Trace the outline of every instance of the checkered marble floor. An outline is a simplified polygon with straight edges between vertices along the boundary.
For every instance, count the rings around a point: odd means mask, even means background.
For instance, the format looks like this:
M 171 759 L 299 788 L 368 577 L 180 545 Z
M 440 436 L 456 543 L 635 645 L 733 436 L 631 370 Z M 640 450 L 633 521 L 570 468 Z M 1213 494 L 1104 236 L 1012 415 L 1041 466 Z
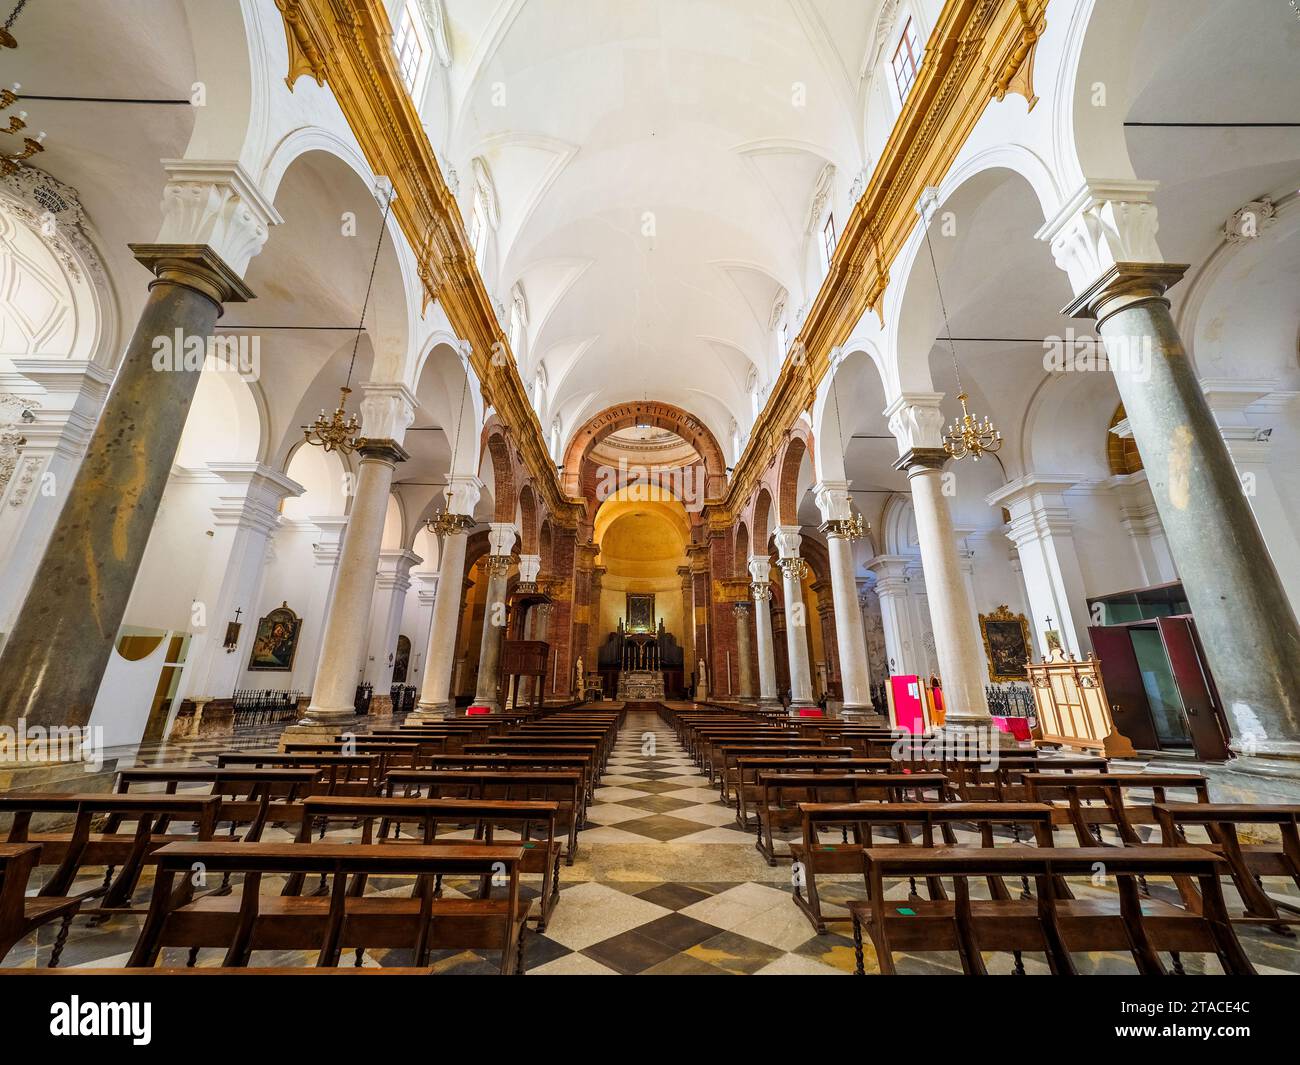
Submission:
M 530 928 L 525 938 L 525 970 L 530 974 L 844 975 L 853 971 L 854 953 L 847 923 L 832 923 L 832 933 L 819 937 L 793 901 L 789 861 L 770 867 L 754 847 L 754 830 L 744 831 L 657 713 L 630 712 L 591 805 L 574 866 L 561 867 L 561 896 L 544 934 Z M 95 929 L 79 918 L 64 954 L 64 966 L 119 966 L 124 964 L 140 926 L 137 918 L 123 916 Z M 1241 927 L 1238 936 L 1261 973 L 1300 974 L 1298 942 L 1259 927 Z M 215 740 L 122 754 L 136 763 L 208 762 L 230 744 Z M 492 952 L 465 951 L 435 955 L 436 969 L 451 974 L 495 973 L 498 961 Z M 827 916 L 843 916 L 842 904 L 863 894 L 861 877 L 819 878 L 819 891 Z M 48 927 L 12 950 L 4 967 L 44 964 L 54 932 Z M 957 957 L 897 955 L 902 972 L 960 973 Z M 1133 972 L 1128 958 L 1101 954 L 1076 959 L 1084 972 Z M 408 951 L 367 951 L 361 965 L 410 965 Z M 253 965 L 311 965 L 314 955 L 255 954 Z M 1216 962 L 1189 955 L 1183 960 L 1189 971 L 1218 971 Z M 1010 971 L 1010 957 L 989 956 L 990 972 Z M 219 965 L 221 951 L 204 951 L 198 965 Z M 1046 965 L 1026 956 L 1028 973 L 1046 972 Z M 184 965 L 185 957 L 172 951 L 162 964 Z M 1109 889 L 1084 886 L 1078 893 L 1109 894 Z M 392 894 L 409 893 L 409 884 L 393 883 Z M 906 898 L 906 884 L 898 884 L 890 895 Z M 867 971 L 874 969 L 870 944 L 865 947 Z M 473 887 L 448 883 L 448 894 Z M 957 833 L 963 842 L 976 842 L 973 834 Z M 270 746 L 264 736 L 249 746 Z M 1153 893 L 1159 898 L 1165 889 L 1155 883 Z M 147 880 L 136 900 L 147 896 Z M 1228 889 L 1230 907 L 1238 902 Z

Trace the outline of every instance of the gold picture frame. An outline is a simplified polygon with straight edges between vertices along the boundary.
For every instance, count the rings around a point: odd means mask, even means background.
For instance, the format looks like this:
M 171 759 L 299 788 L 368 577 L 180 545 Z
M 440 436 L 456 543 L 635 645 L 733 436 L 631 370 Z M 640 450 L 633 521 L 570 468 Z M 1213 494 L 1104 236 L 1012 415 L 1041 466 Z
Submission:
M 1027 663 L 1031 657 L 1029 626 L 1024 614 L 1012 614 L 1006 604 L 1000 604 L 992 614 L 979 614 L 979 622 L 988 666 L 990 681 L 996 683 L 1023 681 L 1028 679 Z

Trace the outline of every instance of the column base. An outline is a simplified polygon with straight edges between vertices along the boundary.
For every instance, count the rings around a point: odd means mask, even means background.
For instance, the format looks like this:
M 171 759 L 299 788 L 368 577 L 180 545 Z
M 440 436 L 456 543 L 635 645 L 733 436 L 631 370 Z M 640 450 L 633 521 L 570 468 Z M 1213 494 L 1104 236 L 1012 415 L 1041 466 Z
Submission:
M 1012 734 L 998 729 L 990 719 L 979 719 L 953 720 L 950 715 L 943 725 L 935 730 L 937 735 L 959 738 L 968 741 L 979 741 L 986 749 L 1019 749 L 1019 743 Z
M 490 713 L 496 714 L 502 712 L 502 707 L 499 701 L 495 698 L 489 699 L 482 699 L 476 697 L 469 706 L 476 707 L 486 707 Z
M 345 711 L 313 709 L 309 708 L 305 717 L 285 728 L 281 736 L 281 746 L 287 741 L 333 740 L 335 736 L 348 732 L 355 732 L 358 720 L 363 720 L 351 709 Z
M 885 717 L 877 712 L 872 704 L 844 703 L 840 708 L 839 717 L 857 724 L 867 724 L 888 727 L 889 723 Z
M 455 716 L 456 708 L 453 700 L 448 699 L 437 703 L 418 703 L 414 711 L 406 717 L 406 722 L 417 723 L 423 721 L 440 721 Z
M 1223 803 L 1270 804 L 1300 804 L 1300 743 L 1270 743 L 1270 751 L 1258 754 L 1241 754 L 1226 763 L 1205 765 L 1202 770 L 1209 783 L 1211 801 Z

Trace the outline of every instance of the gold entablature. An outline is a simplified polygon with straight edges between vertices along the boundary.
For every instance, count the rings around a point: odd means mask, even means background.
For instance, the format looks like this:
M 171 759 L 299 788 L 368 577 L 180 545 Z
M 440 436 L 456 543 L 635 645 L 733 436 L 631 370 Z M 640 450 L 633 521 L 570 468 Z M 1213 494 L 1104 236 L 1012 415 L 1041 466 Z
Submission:
M 879 314 L 892 263 L 916 223 L 915 207 L 925 187 L 939 184 L 989 102 L 1019 91 L 1032 103 L 1032 51 L 1043 30 L 1048 0 L 946 0 L 927 45 L 920 71 L 864 191 L 853 208 L 839 240 L 829 272 L 795 340 L 804 354 L 797 367 L 788 359 L 756 421 L 716 513 L 737 515 L 774 459 L 786 429 L 813 403 L 817 387 L 829 369 L 831 354 L 868 310 Z M 573 529 L 581 519 L 581 502 L 566 498 L 548 454 L 543 429 L 527 398 L 512 357 L 499 375 L 490 375 L 493 346 L 510 351 L 474 262 L 457 203 L 447 188 L 414 105 L 400 80 L 390 45 L 392 30 L 382 0 L 275 0 L 285 20 L 290 56 L 289 87 L 303 74 L 328 83 L 374 172 L 388 176 L 398 193 L 393 212 L 416 253 L 427 298 L 439 300 L 457 334 L 471 342 L 473 364 L 503 422 L 515 428 L 526 465 L 557 524 Z

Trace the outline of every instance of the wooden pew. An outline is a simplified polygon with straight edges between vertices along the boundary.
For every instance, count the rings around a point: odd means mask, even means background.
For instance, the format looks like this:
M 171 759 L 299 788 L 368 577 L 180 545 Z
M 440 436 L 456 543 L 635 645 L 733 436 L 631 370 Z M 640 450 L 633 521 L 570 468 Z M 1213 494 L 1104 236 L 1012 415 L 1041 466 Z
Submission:
M 441 742 L 424 742 L 420 740 L 382 739 L 363 738 L 326 741 L 301 740 L 284 742 L 285 753 L 336 754 L 351 754 L 376 755 L 379 759 L 379 774 L 381 778 L 389 770 L 395 768 L 417 768 L 428 763 L 428 759 L 436 753 L 435 748 L 441 746 Z
M 1056 807 L 1057 823 L 1072 825 L 1079 847 L 1106 846 L 1100 830 L 1102 825 L 1111 825 L 1124 845 L 1141 846 L 1145 843 L 1134 826 L 1159 824 L 1152 804 L 1125 804 L 1125 793 L 1134 790 L 1152 790 L 1155 803 L 1165 803 L 1170 789 L 1191 789 L 1199 803 L 1209 803 L 1208 784 L 1204 776 L 1196 774 L 1153 773 L 1059 774 L 1033 772 L 1022 775 L 1028 799 L 1035 802 L 1046 802 Z
M 735 761 L 738 785 L 735 789 L 733 806 L 736 812 L 736 822 L 742 828 L 748 829 L 758 823 L 750 821 L 750 811 L 757 808 L 760 797 L 759 777 L 766 773 L 870 773 L 891 772 L 892 764 L 886 759 L 865 759 L 835 755 L 828 757 L 809 756 L 802 752 L 794 756 L 765 754 L 756 756 L 742 756 Z
M 27 887 L 31 874 L 39 862 L 41 848 L 39 844 L 0 843 L 0 962 L 15 944 L 46 923 L 59 919 L 61 925 L 48 962 L 50 968 L 56 967 L 67 939 L 71 922 L 82 902 L 82 897 L 47 895 L 27 896 Z
M 82 867 L 106 867 L 106 874 L 101 886 L 77 894 L 78 899 L 99 898 L 98 916 L 113 912 L 131 912 L 131 898 L 146 859 L 164 844 L 178 840 L 211 840 L 221 799 L 217 796 L 143 795 L 15 792 L 0 794 L 0 813 L 13 815 L 7 843 L 39 845 L 39 864 L 57 866 L 38 894 L 45 899 L 67 897 Z M 74 815 L 70 831 L 31 831 L 34 815 Z M 137 824 L 134 832 L 94 831 L 96 819 L 112 818 Z M 157 831 L 159 825 L 168 826 L 175 822 L 192 823 L 195 831 L 183 833 Z
M 1267 876 L 1288 877 L 1300 887 L 1300 805 L 1191 804 L 1157 803 L 1154 808 L 1165 844 L 1178 847 L 1201 846 L 1223 857 L 1238 893 L 1246 907 L 1244 915 L 1233 920 L 1243 923 L 1265 923 L 1288 937 L 1294 934 L 1285 926 L 1300 923 L 1300 909 L 1288 902 L 1275 899 L 1268 894 L 1260 878 Z M 1237 826 L 1268 827 L 1277 831 L 1280 838 L 1275 842 L 1241 842 Z M 1189 839 L 1187 830 L 1193 827 L 1202 829 L 1208 834 L 1208 841 Z M 1281 909 L 1296 916 L 1282 916 Z
M 777 767 L 758 769 L 754 806 L 757 813 L 757 848 L 772 867 L 778 863 L 772 832 L 803 826 L 802 803 L 843 804 L 847 803 L 923 801 L 926 794 L 933 791 L 933 800 L 940 803 L 949 797 L 946 779 L 935 780 L 934 775 L 891 773 L 888 760 L 842 759 L 839 761 L 871 764 L 851 770 L 838 770 L 832 762 L 820 763 L 810 771 L 791 760 Z
M 464 846 L 472 842 L 490 846 L 497 842 L 495 832 L 502 827 L 519 833 L 523 856 L 520 873 L 540 876 L 537 930 L 543 932 L 560 893 L 559 878 L 561 843 L 556 837 L 559 803 L 550 801 L 426 798 L 353 798 L 323 797 L 307 801 L 299 842 L 311 843 L 315 825 L 322 824 L 321 839 L 326 838 L 330 821 L 362 822 L 362 844 L 385 842 Z M 468 823 L 474 825 L 474 841 L 438 839 L 439 826 L 448 826 L 453 832 Z M 407 841 L 400 837 L 401 824 L 419 825 L 419 839 Z M 301 885 L 293 884 L 286 893 L 300 894 Z M 485 898 L 490 884 L 485 882 L 480 889 Z M 515 840 L 500 841 L 513 845 Z
M 565 852 L 566 864 L 573 865 L 578 849 L 578 832 L 583 823 L 585 782 L 582 772 L 576 769 L 560 771 L 519 769 L 396 770 L 389 774 L 385 788 L 386 796 L 408 796 L 422 792 L 429 798 L 518 801 L 523 800 L 554 802 L 557 806 L 557 827 L 568 834 Z
M 148 913 L 127 967 L 153 967 L 164 947 L 205 948 L 225 948 L 224 966 L 245 967 L 254 950 L 317 950 L 317 967 L 337 966 L 343 949 L 412 948 L 416 966 L 427 964 L 429 950 L 483 948 L 501 951 L 501 974 L 521 973 L 522 937 L 530 905 L 519 898 L 519 868 L 524 854 L 521 846 L 372 844 L 208 843 L 172 843 L 156 851 L 157 877 Z M 507 877 L 505 897 L 483 899 L 434 899 L 435 876 Z M 264 876 L 326 875 L 332 882 L 327 896 L 263 895 L 260 890 Z M 349 882 L 356 877 L 417 877 L 416 893 L 410 898 L 351 895 Z M 244 875 L 239 895 L 194 897 L 193 870 Z
M 1050 808 L 1042 804 L 966 803 L 941 801 L 947 793 L 947 780 L 939 774 L 894 774 L 872 781 L 897 781 L 898 791 L 884 793 L 885 801 L 849 803 L 802 803 L 799 807 L 801 818 L 801 841 L 790 844 L 791 853 L 803 875 L 794 879 L 794 900 L 818 934 L 826 934 L 828 921 L 847 921 L 852 917 L 828 918 L 823 912 L 817 885 L 817 875 L 861 873 L 864 850 L 881 843 L 879 835 L 890 831 L 902 847 L 935 847 L 937 828 L 941 844 L 956 845 L 953 825 L 972 824 L 980 833 L 982 845 L 994 846 L 994 827 L 1010 828 L 1017 843 L 1022 832 L 1041 846 L 1052 846 Z M 924 789 L 934 789 L 937 801 L 896 801 L 914 787 L 917 780 L 925 780 Z M 989 882 L 990 892 L 996 897 L 1009 896 L 1004 884 L 997 880 Z M 936 880 L 927 885 L 933 898 L 944 898 L 943 886 Z M 840 831 L 840 840 L 829 844 L 822 841 L 822 833 L 836 830 Z
M 723 802 L 729 803 L 733 788 L 738 786 L 740 778 L 739 762 L 744 759 L 768 757 L 789 758 L 806 758 L 822 761 L 831 759 L 852 757 L 852 749 L 847 747 L 827 747 L 812 743 L 793 743 L 754 744 L 750 741 L 744 741 L 737 744 L 723 743 L 714 745 L 713 750 L 719 770 L 718 776 L 720 797 Z
M 897 847 L 867 848 L 864 859 L 870 899 L 850 903 L 859 973 L 863 972 L 862 933 L 865 929 L 874 946 L 880 973 L 895 974 L 894 950 L 958 952 L 967 975 L 987 974 L 981 951 L 1042 952 L 1053 974 L 1077 974 L 1072 955 L 1086 950 L 1130 953 L 1142 975 L 1166 975 L 1160 951 L 1214 953 L 1228 975 L 1254 975 L 1255 971 L 1238 942 L 1227 917 L 1219 885 L 1224 859 L 1201 848 L 1158 847 L 1053 849 L 1052 848 Z M 1136 881 L 1139 876 L 1188 877 L 1198 880 L 1204 902 L 1204 913 L 1140 898 Z M 1118 886 L 1118 901 L 1062 899 L 1055 885 L 1066 876 L 1090 876 L 1101 866 Z M 971 879 L 1019 875 L 1036 881 L 1036 899 L 971 899 Z M 953 877 L 954 899 L 886 899 L 886 880 Z
M 511 757 L 534 760 L 535 767 L 540 767 L 546 759 L 581 759 L 586 782 L 587 802 L 591 801 L 601 773 L 596 758 L 598 747 L 593 744 L 556 744 L 536 743 L 514 744 L 493 742 L 489 744 L 467 744 L 464 750 L 465 756 L 487 758 Z M 430 766 L 438 764 L 431 761 Z
M 382 784 L 380 769 L 381 757 L 377 754 L 302 753 L 288 753 L 276 751 L 231 751 L 218 754 L 218 768 L 286 768 L 313 769 L 318 772 L 319 781 L 314 790 L 316 794 L 360 795 L 377 794 Z

